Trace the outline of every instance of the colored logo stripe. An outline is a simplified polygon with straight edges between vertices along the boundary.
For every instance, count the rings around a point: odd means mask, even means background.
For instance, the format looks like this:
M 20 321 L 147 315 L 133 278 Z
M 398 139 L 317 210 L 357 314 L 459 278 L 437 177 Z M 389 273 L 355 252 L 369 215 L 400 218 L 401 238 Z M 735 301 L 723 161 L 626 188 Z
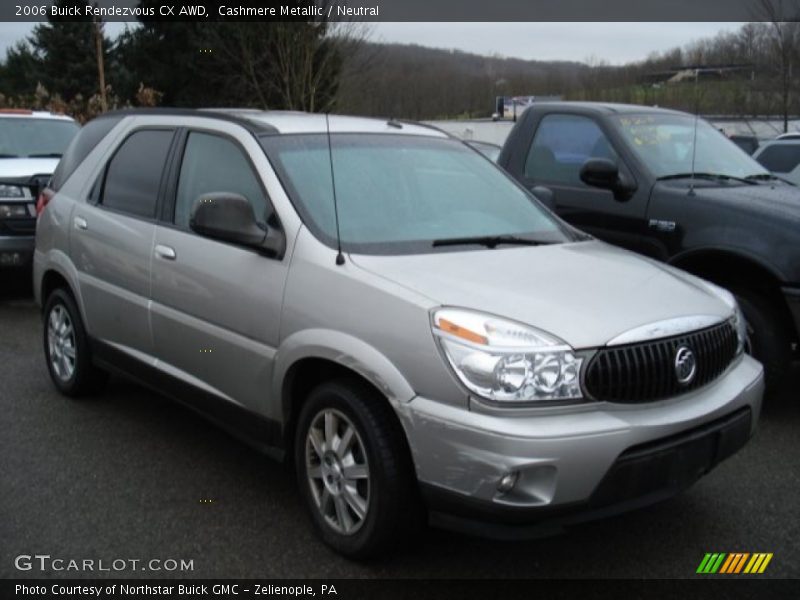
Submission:
M 706 553 L 697 570 L 697 573 L 711 574 L 716 573 L 723 561 L 726 555 L 725 553 Z
M 696 571 L 699 574 L 737 574 L 741 573 L 752 574 L 757 574 L 764 573 L 767 566 L 773 557 L 773 553 L 706 553 Z
M 744 571 L 746 573 L 763 573 L 773 556 L 773 553 L 757 553 L 759 554 L 754 554 Z
M 748 553 L 731 553 L 723 565 L 719 572 L 725 574 L 730 574 L 739 573 L 743 567 L 747 558 L 751 555 Z

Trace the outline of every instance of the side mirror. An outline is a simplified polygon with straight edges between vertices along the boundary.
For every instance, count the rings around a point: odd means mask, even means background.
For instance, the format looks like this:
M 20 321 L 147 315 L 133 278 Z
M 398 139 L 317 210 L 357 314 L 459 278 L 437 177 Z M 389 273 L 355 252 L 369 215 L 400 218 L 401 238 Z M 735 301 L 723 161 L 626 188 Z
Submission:
M 201 195 L 195 202 L 190 217 L 190 228 L 197 233 L 212 238 L 263 250 L 277 256 L 283 253 L 285 246 L 285 237 L 279 229 L 261 225 L 257 222 L 251 205 L 244 196 L 230 192 L 216 192 Z
M 616 200 L 621 201 L 627 201 L 633 194 L 637 190 L 636 185 L 621 174 L 617 165 L 613 161 L 603 158 L 591 158 L 586 161 L 581 168 L 579 175 L 581 180 L 589 186 L 605 189 L 612 191 Z
M 541 186 L 534 186 L 531 191 L 535 197 L 551 211 L 555 213 L 556 207 L 553 191 L 547 187 Z

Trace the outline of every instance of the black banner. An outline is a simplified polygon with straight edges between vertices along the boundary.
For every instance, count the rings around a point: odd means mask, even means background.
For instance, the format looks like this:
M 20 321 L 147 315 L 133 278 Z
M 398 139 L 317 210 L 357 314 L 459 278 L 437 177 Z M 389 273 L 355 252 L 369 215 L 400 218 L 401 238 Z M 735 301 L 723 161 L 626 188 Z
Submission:
M 578 21 L 627 22 L 648 21 L 723 22 L 782 20 L 798 20 L 800 16 L 800 0 L 772 0 L 772 13 L 758 0 L 446 0 L 440 1 L 420 0 L 198 0 L 100 0 L 69 3 L 69 8 L 56 8 L 51 0 L 11 0 L 0 5 L 0 21 L 42 21 L 53 15 L 66 20 L 73 19 L 99 18 L 105 21 L 135 21 L 139 19 L 199 21 L 232 20 L 276 20 L 287 21 L 312 18 L 332 21 L 397 22 L 409 21 L 452 22 Z
M 413 600 L 456 598 L 460 600 L 478 599 L 503 600 L 543 598 L 549 600 L 576 598 L 583 600 L 612 597 L 621 599 L 636 598 L 724 598 L 728 600 L 759 597 L 774 600 L 799 597 L 800 586 L 796 580 L 755 580 L 746 576 L 711 578 L 699 576 L 693 579 L 679 580 L 383 580 L 376 579 L 366 580 L 236 580 L 232 579 L 214 580 L 87 580 L 46 580 L 40 579 L 4 580 L 0 589 L 0 596 L 5 600 L 31 598 L 58 600 L 83 598 L 100 600 L 169 598 L 174 599 L 249 600 L 266 598 L 283 600 L 314 599 L 358 600 L 399 598 Z

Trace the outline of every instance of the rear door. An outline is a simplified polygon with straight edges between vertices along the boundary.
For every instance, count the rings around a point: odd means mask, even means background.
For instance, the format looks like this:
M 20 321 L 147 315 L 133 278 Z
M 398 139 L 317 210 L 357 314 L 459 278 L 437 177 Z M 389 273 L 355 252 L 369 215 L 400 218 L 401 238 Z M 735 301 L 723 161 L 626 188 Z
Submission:
M 208 193 L 233 192 L 247 198 L 260 222 L 278 226 L 264 183 L 250 157 L 259 153 L 263 165 L 267 164 L 262 150 L 252 136 L 237 125 L 217 122 L 218 129 L 192 129 L 182 132 L 182 147 L 173 167 L 170 201 L 156 229 L 153 251 L 152 316 L 156 353 L 166 370 L 186 382 L 224 400 L 261 412 L 267 400 L 271 383 L 272 364 L 279 338 L 280 312 L 289 259 L 269 257 L 254 249 L 205 237 L 192 231 L 189 224 L 192 207 Z
M 621 157 L 612 139 L 597 120 L 587 115 L 560 113 L 550 113 L 542 116 L 534 126 L 535 131 L 527 148 L 522 170 L 518 177 L 529 190 L 539 186 L 550 189 L 553 193 L 557 214 L 575 226 L 603 240 L 634 250 L 640 249 L 642 233 L 645 227 L 647 192 L 641 189 L 627 202 L 618 202 L 610 191 L 588 186 L 579 177 L 581 167 L 589 158 L 605 158 L 617 163 L 621 171 L 633 180 L 633 175 Z
M 82 297 L 90 320 L 91 335 L 132 356 L 152 355 L 153 347 L 149 316 L 150 269 L 157 208 L 166 164 L 175 134 L 175 128 L 143 128 L 130 132 L 113 153 L 93 188 L 90 201 L 78 204 L 72 214 L 70 245 L 72 258 L 78 269 Z

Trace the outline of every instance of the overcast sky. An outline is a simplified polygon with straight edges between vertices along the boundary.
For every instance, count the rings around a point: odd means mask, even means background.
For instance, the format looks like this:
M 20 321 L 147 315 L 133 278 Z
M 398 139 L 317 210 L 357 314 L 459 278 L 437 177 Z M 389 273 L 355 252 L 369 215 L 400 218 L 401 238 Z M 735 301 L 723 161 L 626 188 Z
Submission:
M 720 30 L 736 30 L 741 23 L 596 23 L 563 22 L 557 23 L 376 23 L 371 26 L 371 41 L 413 43 L 431 47 L 452 48 L 480 54 L 491 54 L 528 59 L 585 61 L 591 57 L 617 64 L 644 59 L 651 52 L 669 49 L 701 38 L 715 35 Z M 2 22 L 0 26 L 0 56 L 5 56 L 6 48 L 29 34 L 34 24 Z M 125 23 L 111 22 L 106 24 L 107 33 L 113 37 L 125 28 Z

